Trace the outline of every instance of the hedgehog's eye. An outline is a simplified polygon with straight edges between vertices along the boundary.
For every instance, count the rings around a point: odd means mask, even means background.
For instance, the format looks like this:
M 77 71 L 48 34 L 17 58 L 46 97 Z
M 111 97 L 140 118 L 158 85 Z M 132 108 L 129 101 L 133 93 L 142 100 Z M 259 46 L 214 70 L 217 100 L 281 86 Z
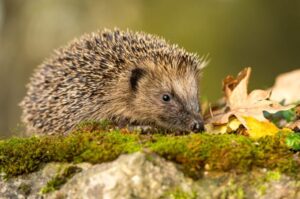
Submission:
M 167 94 L 165 94 L 162 96 L 162 100 L 166 102 L 170 101 L 171 100 L 171 96 Z

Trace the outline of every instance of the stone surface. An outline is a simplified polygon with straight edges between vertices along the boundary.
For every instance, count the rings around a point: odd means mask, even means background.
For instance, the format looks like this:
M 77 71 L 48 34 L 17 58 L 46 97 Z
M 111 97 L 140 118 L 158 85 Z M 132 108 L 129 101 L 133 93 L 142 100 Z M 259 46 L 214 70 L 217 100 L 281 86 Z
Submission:
M 42 170 L 30 174 L 12 178 L 6 181 L 2 177 L 0 180 L 0 198 L 14 199 L 15 198 L 53 198 L 57 199 L 66 198 L 97 198 L 108 199 L 112 198 L 125 199 L 140 198 L 138 199 L 173 198 L 248 198 L 279 199 L 284 198 L 295 199 L 300 198 L 300 181 L 285 175 L 277 171 L 269 171 L 265 169 L 252 170 L 247 173 L 238 173 L 234 171 L 224 172 L 204 171 L 202 178 L 195 181 L 185 176 L 175 164 L 153 154 L 137 152 L 129 155 L 123 155 L 111 162 L 93 165 L 86 163 L 76 165 L 83 169 L 83 171 L 74 175 L 72 178 L 57 191 L 48 194 L 42 195 L 41 190 L 53 176 L 71 164 L 61 163 L 53 163 L 47 164 Z
M 12 178 L 5 180 L 2 175 L 0 179 L 0 199 L 21 199 L 26 198 L 31 199 L 42 198 L 40 191 L 47 183 L 54 176 L 65 167 L 71 165 L 66 163 L 50 163 L 38 171 L 33 173 Z M 87 163 L 82 164 L 78 164 L 77 166 L 81 167 L 83 170 L 88 169 L 91 165 Z
M 179 188 L 187 192 L 191 192 L 192 181 L 184 177 L 183 173 L 179 171 L 173 163 L 165 161 L 165 160 L 155 155 L 145 154 L 139 152 L 131 155 L 123 155 L 113 162 L 104 164 L 96 165 L 85 171 L 78 174 L 57 192 L 52 194 L 51 198 L 63 197 L 66 198 L 90 198 L 88 199 L 99 198 L 107 199 L 116 198 L 120 199 L 133 198 L 141 198 L 149 199 L 162 197 L 166 192 L 172 188 Z

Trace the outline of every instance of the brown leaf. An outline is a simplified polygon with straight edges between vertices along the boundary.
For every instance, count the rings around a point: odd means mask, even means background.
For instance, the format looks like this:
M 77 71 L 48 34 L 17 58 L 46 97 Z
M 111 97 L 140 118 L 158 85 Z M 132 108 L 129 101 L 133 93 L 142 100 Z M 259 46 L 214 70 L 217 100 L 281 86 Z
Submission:
M 233 102 L 230 102 L 230 96 L 232 96 L 232 93 L 234 89 L 235 91 L 234 95 L 238 95 L 242 98 L 245 99 L 247 96 L 247 87 L 249 79 L 250 74 L 251 72 L 251 68 L 245 68 L 244 70 L 240 72 L 236 78 L 235 78 L 232 76 L 227 76 L 223 81 L 223 90 L 225 94 L 225 99 L 226 97 L 227 102 L 231 104 Z M 237 87 L 239 88 L 236 88 Z
M 286 110 L 292 108 L 292 106 L 282 106 L 278 103 L 270 100 L 269 99 L 271 92 L 263 90 L 254 90 L 249 95 L 247 90 L 249 79 L 251 72 L 251 68 L 246 68 L 238 74 L 237 79 L 230 76 L 225 79 L 223 83 L 223 89 L 225 93 L 225 97 L 227 105 L 227 112 L 212 116 L 214 117 L 208 122 L 219 125 L 228 123 L 230 117 L 235 117 L 247 128 L 247 124 L 244 117 L 252 117 L 260 121 L 267 121 L 263 114 L 263 111 L 274 113 L 282 110 Z
M 300 130 L 300 120 L 298 120 L 288 125 L 287 128 L 289 128 L 293 130 L 294 131 L 299 132 Z
M 300 102 L 300 69 L 279 75 L 276 79 L 274 87 L 272 89 L 272 93 L 270 99 L 274 100 L 275 101 L 280 102 L 284 101 L 285 104 L 290 104 L 298 102 Z

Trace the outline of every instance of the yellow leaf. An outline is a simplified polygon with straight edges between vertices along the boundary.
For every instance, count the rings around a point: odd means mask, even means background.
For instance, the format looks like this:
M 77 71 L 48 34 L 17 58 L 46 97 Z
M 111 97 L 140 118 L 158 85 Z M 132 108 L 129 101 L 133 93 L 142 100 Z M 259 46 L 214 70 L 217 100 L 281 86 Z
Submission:
M 212 134 L 219 134 L 232 133 L 236 131 L 242 124 L 237 118 L 231 118 L 229 122 L 225 124 L 221 125 L 219 125 L 207 124 L 205 127 L 206 130 Z
M 249 136 L 255 139 L 257 139 L 261 137 L 269 135 L 272 136 L 276 134 L 279 130 L 273 123 L 266 121 L 260 121 L 252 117 L 244 117 L 245 120 L 247 124 L 248 129 L 247 130 L 247 134 L 248 132 Z
M 279 130 L 273 123 L 266 121 L 260 121 L 252 117 L 243 117 L 243 119 L 246 123 L 247 127 L 243 125 L 239 119 L 234 117 L 232 117 L 228 123 L 221 125 L 206 124 L 206 128 L 210 133 L 215 134 L 219 134 L 232 133 L 236 132 L 240 128 L 244 129 L 243 131 L 237 132 L 239 133 L 243 132 L 242 135 L 247 135 L 252 138 L 257 139 L 264 136 L 272 136 L 276 134 Z
M 242 124 L 237 118 L 235 118 L 231 120 L 230 121 L 227 125 L 229 133 L 230 132 L 236 131 L 240 126 Z

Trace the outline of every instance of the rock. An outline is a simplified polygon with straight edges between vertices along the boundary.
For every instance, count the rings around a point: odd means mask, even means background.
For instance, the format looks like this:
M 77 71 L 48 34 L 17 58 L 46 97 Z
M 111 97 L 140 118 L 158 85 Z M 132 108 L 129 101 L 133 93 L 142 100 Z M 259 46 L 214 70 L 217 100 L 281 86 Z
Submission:
M 232 198 L 267 199 L 280 199 L 284 198 L 295 199 L 300 199 L 300 181 L 296 180 L 277 171 L 269 171 L 265 169 L 256 169 L 258 170 L 253 170 L 248 173 L 243 173 L 238 174 L 235 172 L 205 172 L 203 178 L 195 182 L 197 184 L 193 186 L 193 191 L 198 196 L 194 198 Z M 207 193 L 208 197 L 202 197 L 203 193 Z
M 36 172 L 12 178 L 5 180 L 2 175 L 0 179 L 0 198 L 15 199 L 23 199 L 27 198 L 29 199 L 42 198 L 41 189 L 46 186 L 47 182 L 51 179 L 61 170 L 71 164 L 65 163 L 50 163 L 45 165 L 42 169 Z M 89 168 L 91 165 L 87 163 L 83 163 L 85 164 L 80 164 L 76 165 L 84 170 Z
M 52 199 L 71 198 L 77 198 L 128 199 L 137 198 L 141 199 L 176 198 L 230 198 L 277 199 L 284 198 L 295 199 L 300 198 L 300 182 L 295 178 L 283 174 L 276 170 L 258 169 L 249 170 L 249 172 L 239 173 L 235 171 L 229 171 L 225 172 L 217 171 L 210 171 L 208 164 L 201 178 L 197 180 L 193 180 L 184 175 L 177 165 L 157 155 L 148 153 L 137 152 L 132 154 L 122 155 L 114 161 L 100 164 L 93 165 L 86 163 L 77 164 L 55 163 L 47 164 L 44 168 L 37 172 L 9 179 L 6 181 L 0 178 L 0 198 L 48 198 Z M 70 165 L 80 167 L 82 171 L 77 173 L 56 191 L 42 195 L 41 191 L 51 179 L 63 170 L 63 168 L 69 168 Z
M 66 184 L 58 191 L 52 194 L 50 198 L 87 198 L 91 199 L 96 198 L 110 199 L 116 198 L 120 199 L 139 198 L 144 199 L 158 198 L 164 195 L 169 190 L 173 188 L 178 188 L 186 192 L 191 192 L 192 181 L 184 176 L 183 173 L 178 170 L 174 164 L 154 155 L 139 152 L 129 155 L 123 155 L 113 162 L 104 164 L 96 165 L 85 171 L 78 174 Z

